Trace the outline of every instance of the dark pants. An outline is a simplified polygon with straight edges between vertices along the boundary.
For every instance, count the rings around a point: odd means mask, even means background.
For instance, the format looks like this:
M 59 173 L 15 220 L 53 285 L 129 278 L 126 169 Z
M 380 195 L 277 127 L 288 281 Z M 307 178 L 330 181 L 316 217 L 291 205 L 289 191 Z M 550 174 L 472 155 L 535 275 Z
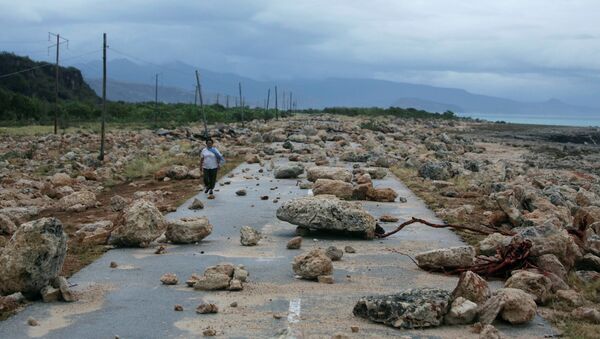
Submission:
M 214 189 L 216 183 L 217 173 L 218 169 L 216 168 L 214 169 L 203 169 L 204 174 L 203 175 L 204 182 L 205 188 L 207 188 L 211 190 Z

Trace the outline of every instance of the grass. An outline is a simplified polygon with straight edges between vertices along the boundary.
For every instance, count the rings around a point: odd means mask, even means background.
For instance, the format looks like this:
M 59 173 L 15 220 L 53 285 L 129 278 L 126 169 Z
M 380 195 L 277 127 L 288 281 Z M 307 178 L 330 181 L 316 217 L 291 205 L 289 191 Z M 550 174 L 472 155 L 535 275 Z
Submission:
M 427 181 L 418 176 L 418 170 L 411 168 L 405 168 L 395 166 L 389 169 L 395 175 L 412 191 L 421 199 L 425 202 L 428 207 L 434 210 L 440 208 L 455 208 L 467 203 L 473 205 L 477 210 L 477 205 L 470 201 L 466 202 L 462 199 L 450 199 L 442 197 L 434 186 Z M 476 246 L 486 236 L 463 230 L 458 230 L 452 229 L 456 234 L 460 236 L 463 241 L 469 245 Z M 469 186 L 469 182 L 467 178 L 460 176 L 448 180 L 454 184 L 453 188 L 460 192 L 466 192 Z M 461 220 L 449 217 L 441 217 L 447 224 L 457 224 L 455 225 L 465 224 L 473 226 L 480 226 L 471 219 L 467 220 Z M 476 210 L 474 213 L 481 212 Z

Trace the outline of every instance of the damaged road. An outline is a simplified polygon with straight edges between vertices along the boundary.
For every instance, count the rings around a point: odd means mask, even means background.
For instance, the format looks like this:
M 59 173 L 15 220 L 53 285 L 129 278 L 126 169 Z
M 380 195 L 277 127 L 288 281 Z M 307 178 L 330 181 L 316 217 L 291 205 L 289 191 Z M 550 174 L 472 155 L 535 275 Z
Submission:
M 215 191 L 216 199 L 209 200 L 202 192 L 195 197 L 204 203 L 204 209 L 189 209 L 195 198 L 190 199 L 172 213 L 166 215 L 167 220 L 205 216 L 212 226 L 212 233 L 196 244 L 183 245 L 161 244 L 167 248 L 164 254 L 155 254 L 156 247 L 140 248 L 120 248 L 109 251 L 98 260 L 71 277 L 72 290 L 79 296 L 79 301 L 72 303 L 36 303 L 4 322 L 0 328 L 0 338 L 111 338 L 188 338 L 214 332 L 217 336 L 257 338 L 285 336 L 292 337 L 330 337 L 339 332 L 351 337 L 371 337 L 424 336 L 446 338 L 479 336 L 470 332 L 470 326 L 444 326 L 425 330 L 400 330 L 373 323 L 353 315 L 353 308 L 358 300 L 364 296 L 393 294 L 414 286 L 453 290 L 458 280 L 458 276 L 434 275 L 420 269 L 407 257 L 384 249 L 390 247 L 412 256 L 427 250 L 465 245 L 451 230 L 411 225 L 385 239 L 366 240 L 327 233 L 310 232 L 304 236 L 300 249 L 286 249 L 286 243 L 296 235 L 296 226 L 276 219 L 276 211 L 285 201 L 313 194 L 311 190 L 299 188 L 298 179 L 275 179 L 268 165 L 244 164 L 232 171 L 233 176 L 225 176 Z M 397 224 L 415 217 L 442 223 L 420 200 L 392 175 L 388 174 L 382 179 L 372 179 L 376 187 L 391 187 L 407 202 L 386 202 L 358 201 L 375 218 L 386 215 L 399 217 L 398 223 L 379 223 L 388 231 L 393 230 Z M 333 262 L 333 284 L 297 279 L 291 268 L 293 258 L 312 249 L 351 246 L 356 253 L 346 250 L 341 260 Z M 183 282 L 194 273 L 201 274 L 207 268 L 222 263 L 242 264 L 250 274 L 241 291 L 205 291 L 186 287 Z M 538 316 L 527 325 L 515 326 L 497 324 L 503 335 L 535 337 L 553 335 L 554 331 L 546 321 Z M 261 238 L 255 246 L 241 246 L 240 241 L 241 226 L 250 226 L 260 232 Z M 180 282 L 176 285 L 163 285 L 159 279 L 167 272 L 176 274 Z M 196 314 L 198 304 L 215 304 L 219 313 Z M 288 160 L 276 158 L 274 167 L 286 165 Z M 37 320 L 38 326 L 27 326 L 29 318 Z M 503 282 L 490 282 L 493 289 L 501 287 Z M 243 189 L 247 193 L 241 197 L 235 193 Z M 182 311 L 174 311 L 175 305 L 181 306 Z M 339 164 L 351 169 L 351 163 Z

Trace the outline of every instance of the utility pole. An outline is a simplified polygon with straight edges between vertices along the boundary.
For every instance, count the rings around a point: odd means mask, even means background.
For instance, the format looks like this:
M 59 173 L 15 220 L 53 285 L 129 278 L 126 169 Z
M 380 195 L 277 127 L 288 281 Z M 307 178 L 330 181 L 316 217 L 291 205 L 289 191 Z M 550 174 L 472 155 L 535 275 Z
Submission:
M 243 125 L 245 124 L 244 119 L 244 104 L 242 96 L 242 86 L 240 81 L 239 84 L 239 94 L 241 111 L 242 127 L 242 128 L 246 127 Z
M 107 36 L 105 32 L 103 35 L 103 72 L 102 93 L 102 97 L 103 103 L 102 110 L 101 133 L 101 140 L 99 160 L 102 161 L 104 160 L 105 144 L 105 131 L 106 109 L 106 58 L 107 40 Z
M 290 90 L 289 97 L 289 110 L 291 113 L 292 109 L 292 93 Z
M 226 108 L 229 109 L 229 95 L 226 95 Z
M 275 112 L 276 120 L 278 120 L 279 119 L 278 114 L 278 101 L 277 86 L 275 86 Z
M 56 43 L 54 46 L 56 46 L 56 50 L 55 73 L 55 100 L 54 123 L 54 134 L 58 134 L 58 112 L 59 108 L 58 104 L 59 92 L 59 63 L 60 47 L 61 39 L 67 42 L 68 47 L 68 40 L 60 37 L 60 34 L 56 34 L 49 32 L 49 41 L 51 36 L 56 36 Z M 53 46 L 48 46 L 49 50 Z
M 206 140 L 208 137 L 208 132 L 206 115 L 204 109 L 202 94 L 200 82 L 199 74 L 198 70 L 195 71 L 197 84 L 198 91 L 198 95 L 200 100 L 200 104 L 201 112 L 203 117 L 204 125 L 204 133 Z
M 157 122 L 158 118 L 158 79 L 159 73 L 155 74 L 155 120 L 155 125 L 157 125 L 158 121 Z
M 266 98 L 266 103 L 265 118 L 267 118 L 268 114 L 269 105 L 270 97 L 270 87 L 268 90 L 267 100 Z
M 218 106 L 219 102 L 219 98 L 220 94 L 218 92 L 216 95 L 216 103 Z
M 198 92 L 198 87 L 199 86 L 195 85 L 195 91 L 194 106 L 197 106 Z

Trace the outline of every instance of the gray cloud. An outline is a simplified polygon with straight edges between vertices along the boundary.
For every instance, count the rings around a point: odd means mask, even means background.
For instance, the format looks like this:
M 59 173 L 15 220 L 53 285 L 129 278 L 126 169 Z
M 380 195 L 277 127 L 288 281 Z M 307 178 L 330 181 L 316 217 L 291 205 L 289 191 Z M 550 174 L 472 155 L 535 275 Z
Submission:
M 57 0 L 53 1 L 0 1 L 0 48 L 30 55 L 38 59 L 48 58 L 44 40 L 48 31 L 59 32 L 70 39 L 70 49 L 64 53 L 66 58 L 101 48 L 101 32 L 108 32 L 111 47 L 153 62 L 182 61 L 210 69 L 237 73 L 262 79 L 301 77 L 365 77 L 464 88 L 473 92 L 529 100 L 542 100 L 555 97 L 575 103 L 600 106 L 596 93 L 600 90 L 600 28 L 597 24 L 600 3 L 592 0 L 553 1 L 541 0 L 519 1 L 515 0 L 495 1 L 472 0 L 458 1 L 435 0 L 425 1 L 332 1 L 316 0 L 294 1 L 269 0 L 251 1 L 150 1 L 146 0 L 98 1 Z

